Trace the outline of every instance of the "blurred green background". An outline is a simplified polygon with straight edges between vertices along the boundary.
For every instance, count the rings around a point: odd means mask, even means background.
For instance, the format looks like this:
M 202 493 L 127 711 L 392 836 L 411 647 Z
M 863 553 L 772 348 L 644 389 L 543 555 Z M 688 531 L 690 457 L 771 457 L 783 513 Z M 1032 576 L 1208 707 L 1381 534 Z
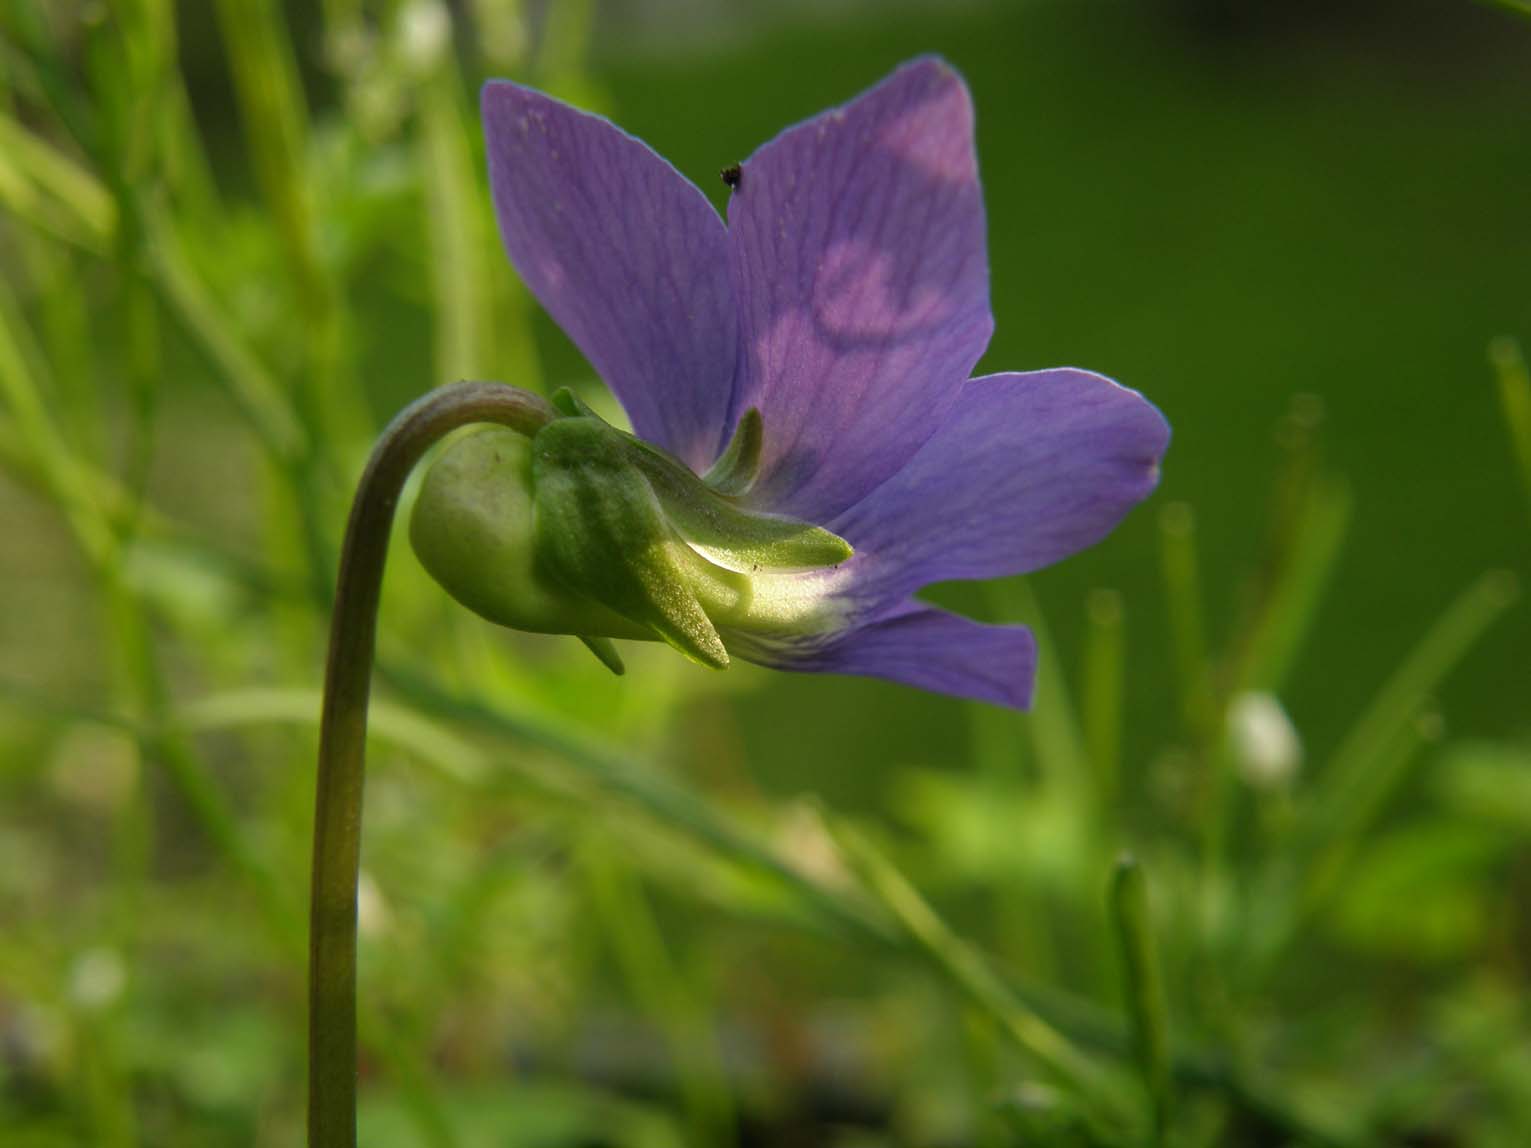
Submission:
M 512 76 L 614 117 L 723 203 L 717 172 L 793 121 L 848 98 L 914 53 L 940 52 L 964 73 L 977 106 L 997 330 L 983 369 L 1089 366 L 1145 392 L 1175 427 L 1162 489 L 1102 546 L 1022 583 L 938 588 L 935 598 L 983 618 L 1032 620 L 1049 639 L 1034 714 L 1014 716 L 869 681 L 696 669 L 664 650 L 633 649 L 618 681 L 572 641 L 499 632 L 450 604 L 398 545 L 386 589 L 362 896 L 363 1144 L 456 1145 L 1524 1144 L 1531 1136 L 1531 709 L 1531 619 L 1514 598 L 1531 565 L 1531 390 L 1514 339 L 1531 337 L 1531 23 L 1509 4 L 971 3 L 708 4 L 701 0 L 212 2 L 9 0 L 0 28 L 0 911 L 0 1144 L 273 1145 L 299 1142 L 303 1096 L 303 923 L 318 687 L 338 530 L 369 439 L 392 412 L 432 385 L 465 375 L 601 396 L 586 364 L 513 281 L 489 212 L 474 94 L 485 76 Z M 1154 951 L 1166 1008 L 1122 955 Z M 1148 885 L 1149 924 L 1133 927 L 1136 876 Z M 1143 868 L 1112 876 L 1124 848 Z

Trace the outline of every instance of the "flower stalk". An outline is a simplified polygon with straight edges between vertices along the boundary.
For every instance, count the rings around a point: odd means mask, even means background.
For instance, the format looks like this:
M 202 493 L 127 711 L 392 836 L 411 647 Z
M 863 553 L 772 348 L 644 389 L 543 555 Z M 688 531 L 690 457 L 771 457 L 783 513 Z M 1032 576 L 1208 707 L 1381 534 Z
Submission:
M 342 548 L 326 670 L 320 731 L 312 883 L 309 986 L 309 1093 L 308 1126 L 310 1148 L 354 1148 L 356 1141 L 356 1009 L 357 891 L 364 782 L 366 725 L 381 587 L 393 517 L 404 482 L 425 451 L 452 430 L 474 423 L 500 424 L 530 437 L 551 420 L 555 412 L 543 399 L 529 392 L 498 383 L 460 382 L 434 390 L 402 411 L 380 436 L 359 482 Z

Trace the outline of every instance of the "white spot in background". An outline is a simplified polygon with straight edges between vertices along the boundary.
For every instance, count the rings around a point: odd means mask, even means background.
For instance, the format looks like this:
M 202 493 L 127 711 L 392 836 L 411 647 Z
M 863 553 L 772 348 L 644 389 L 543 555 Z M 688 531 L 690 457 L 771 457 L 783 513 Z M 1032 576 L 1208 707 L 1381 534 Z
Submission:
M 1303 753 L 1300 738 L 1289 717 L 1277 698 L 1267 692 L 1246 692 L 1236 697 L 1230 705 L 1228 717 L 1228 735 L 1241 775 L 1252 787 L 1272 789 L 1289 784 L 1301 764 Z
M 437 0 L 413 0 L 400 11 L 397 26 L 397 42 L 400 59 L 407 69 L 416 74 L 426 74 L 433 70 L 445 55 L 450 43 L 452 27 L 451 15 L 445 4 Z

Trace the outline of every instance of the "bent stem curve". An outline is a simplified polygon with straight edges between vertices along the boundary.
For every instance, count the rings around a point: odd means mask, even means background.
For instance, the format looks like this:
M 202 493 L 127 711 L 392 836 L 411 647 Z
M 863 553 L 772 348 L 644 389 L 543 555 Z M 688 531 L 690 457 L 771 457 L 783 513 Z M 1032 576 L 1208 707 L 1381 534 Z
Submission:
M 404 409 L 379 437 L 357 487 L 342 548 L 326 667 L 319 746 L 312 882 L 309 982 L 309 1081 L 308 1128 L 310 1148 L 354 1148 L 356 1141 L 356 990 L 357 906 L 367 716 L 381 587 L 392 521 L 403 484 L 426 450 L 450 431 L 474 423 L 495 423 L 531 436 L 554 417 L 554 410 L 539 396 L 501 383 L 461 382 L 438 388 Z

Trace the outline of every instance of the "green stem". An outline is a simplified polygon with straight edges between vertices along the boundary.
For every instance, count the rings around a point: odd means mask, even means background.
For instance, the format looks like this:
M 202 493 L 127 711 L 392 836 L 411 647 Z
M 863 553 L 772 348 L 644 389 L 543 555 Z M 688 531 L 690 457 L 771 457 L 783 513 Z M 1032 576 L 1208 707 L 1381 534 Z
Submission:
M 452 430 L 473 423 L 496 423 L 530 435 L 551 419 L 554 411 L 538 396 L 503 384 L 462 382 L 437 389 L 403 410 L 378 439 L 359 483 L 343 542 L 326 670 L 320 734 L 313 865 L 310 949 L 309 1078 L 309 1148 L 354 1148 L 356 1141 L 356 906 L 364 780 L 366 723 L 381 587 L 393 515 L 406 478 L 428 448 Z
M 1123 855 L 1117 862 L 1110 887 L 1109 904 L 1120 950 L 1124 985 L 1135 1055 L 1151 1108 L 1152 1145 L 1161 1146 L 1168 1140 L 1172 1099 L 1169 1030 L 1163 984 L 1151 926 L 1146 877 L 1139 862 L 1130 855 Z

